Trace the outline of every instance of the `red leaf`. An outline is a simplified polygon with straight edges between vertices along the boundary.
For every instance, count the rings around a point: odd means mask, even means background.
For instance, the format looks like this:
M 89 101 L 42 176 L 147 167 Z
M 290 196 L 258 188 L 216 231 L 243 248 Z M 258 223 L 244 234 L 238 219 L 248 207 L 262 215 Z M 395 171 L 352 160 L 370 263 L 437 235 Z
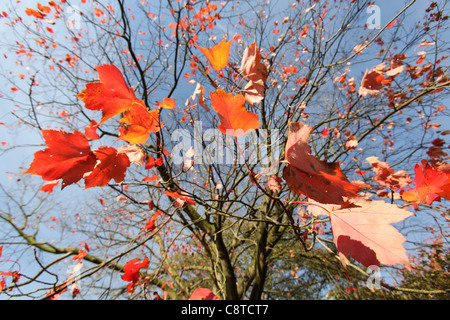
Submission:
M 152 215 L 152 217 L 147 222 L 145 227 L 143 228 L 146 230 L 150 231 L 150 232 L 154 230 L 155 226 L 155 223 L 158 217 L 162 215 L 162 213 L 163 212 L 159 211 Z
M 167 191 L 167 190 L 163 193 L 166 195 L 172 198 L 181 200 L 182 201 L 182 205 L 184 205 L 184 201 L 185 202 L 190 205 L 195 205 L 195 203 L 192 199 L 177 192 Z
M 152 175 L 154 176 L 147 176 L 143 179 L 142 180 L 142 181 L 147 182 L 155 181 L 156 180 L 160 178 L 156 175 Z
M 50 182 L 44 185 L 40 188 L 40 191 L 46 192 L 50 193 L 53 192 L 53 188 L 59 184 L 59 180 L 53 180 L 55 181 L 50 181 Z
M 311 131 L 310 127 L 299 122 L 291 122 L 289 125 L 288 139 L 286 144 L 285 157 L 288 163 L 283 171 L 283 178 L 285 179 L 290 190 L 297 193 L 302 194 L 321 203 L 330 203 L 342 205 L 346 205 L 345 197 L 355 197 L 361 188 L 349 182 L 347 178 L 342 172 L 338 163 L 329 163 L 316 159 L 311 153 L 311 149 L 308 143 L 309 135 Z
M 244 96 L 240 94 L 235 96 L 220 89 L 215 90 L 217 91 L 210 93 L 211 103 L 212 107 L 217 113 L 221 122 L 218 128 L 222 133 L 234 136 L 241 136 L 259 127 L 260 123 L 258 119 L 258 115 L 246 110 L 244 106 L 245 102 Z
M 85 189 L 98 186 L 102 187 L 108 184 L 111 179 L 114 179 L 118 184 L 122 183 L 125 177 L 126 170 L 130 164 L 130 161 L 128 157 L 125 153 L 119 153 L 116 148 L 104 146 L 93 152 L 99 161 L 91 173 L 85 177 Z
M 98 125 L 100 125 L 107 120 L 134 107 L 140 106 L 146 108 L 142 100 L 136 98 L 133 89 L 128 86 L 122 74 L 118 68 L 113 65 L 95 66 L 99 76 L 100 82 L 94 82 L 86 84 L 86 88 L 75 96 L 78 97 L 85 103 L 85 107 L 91 110 L 102 110 L 102 118 Z
M 206 288 L 199 288 L 195 290 L 190 297 L 189 300 L 219 300 L 219 299 L 216 295 L 212 293 L 212 291 Z
M 85 136 L 90 140 L 96 140 L 100 137 L 99 136 L 97 132 L 97 127 L 98 125 L 96 121 L 92 119 L 89 125 L 84 127 L 85 131 Z
M 386 29 L 390 29 L 397 21 L 398 20 L 396 20 L 392 21 L 389 25 L 387 25 Z
M 45 13 L 42 13 L 30 8 L 26 8 L 25 13 L 29 16 L 33 16 L 39 19 L 43 19 L 46 15 Z
M 93 170 L 97 160 L 95 155 L 91 151 L 88 140 L 81 132 L 77 131 L 73 133 L 68 133 L 63 131 L 47 130 L 41 130 L 48 148 L 34 153 L 34 159 L 29 168 L 24 174 L 31 174 L 40 175 L 44 181 L 50 181 L 62 179 L 62 188 L 79 181 L 87 173 Z
M 359 94 L 364 97 L 368 94 L 372 95 L 376 95 L 383 87 L 384 86 L 382 82 L 384 80 L 385 80 L 384 76 L 377 71 L 370 71 L 370 73 L 367 69 L 366 71 L 361 82 L 361 85 L 359 89 Z
M 79 250 L 79 253 L 72 258 L 73 261 L 77 261 L 76 260 L 80 261 L 84 259 L 84 258 L 87 254 L 87 252 L 83 250 Z
M 442 171 L 433 167 L 424 159 L 421 164 L 416 164 L 415 169 L 415 188 L 410 191 L 406 191 L 402 192 L 402 199 L 405 201 L 413 202 L 413 206 L 417 209 L 419 204 L 425 204 L 430 205 L 435 201 L 440 201 L 441 197 L 443 197 L 450 201 L 450 173 Z
M 151 155 L 150 155 L 146 162 L 145 167 L 146 170 L 152 169 L 155 165 L 155 160 L 153 156 Z
M 137 258 L 131 260 L 125 264 L 124 269 L 124 274 L 120 276 L 125 281 L 131 281 L 133 284 L 138 282 L 139 280 L 139 273 L 140 269 L 144 269 L 148 267 L 149 263 L 149 261 L 147 257 L 146 257 L 141 261 L 143 262 L 138 262 L 141 260 Z

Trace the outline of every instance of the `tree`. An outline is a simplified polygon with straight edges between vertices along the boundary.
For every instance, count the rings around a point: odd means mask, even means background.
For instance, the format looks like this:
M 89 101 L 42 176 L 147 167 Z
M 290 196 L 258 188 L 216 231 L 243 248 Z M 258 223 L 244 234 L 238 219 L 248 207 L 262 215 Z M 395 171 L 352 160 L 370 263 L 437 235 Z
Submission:
M 236 299 L 286 298 L 282 287 L 298 291 L 298 281 L 307 288 L 304 295 L 288 292 L 287 297 L 325 299 L 334 286 L 352 279 L 366 279 L 372 266 L 395 270 L 411 270 L 410 244 L 424 245 L 420 226 L 437 228 L 448 245 L 448 206 L 450 180 L 445 138 L 446 99 L 449 92 L 447 2 L 430 2 L 419 19 L 410 17 L 420 6 L 415 0 L 404 4 L 379 26 L 376 7 L 368 1 L 253 1 L 249 2 L 187 1 L 140 2 L 110 1 L 62 1 L 10 6 L 0 16 L 5 23 L 4 68 L 1 72 L 8 86 L 1 97 L 13 106 L 2 127 L 25 134 L 36 147 L 25 152 L 26 162 L 13 179 L 19 186 L 27 176 L 22 200 L 6 186 L 2 189 L 9 205 L 1 210 L 2 232 L 2 293 L 7 297 L 58 298 L 70 295 L 90 298 L 171 299 L 207 298 Z M 448 288 L 426 288 L 407 281 L 407 289 L 382 281 L 379 286 L 390 291 L 414 290 L 421 295 L 448 296 Z M 5 140 L 3 157 L 22 148 Z M 21 260 L 30 258 L 36 269 L 24 272 Z M 64 213 L 45 206 L 58 200 Z M 321 285 L 306 273 L 311 272 L 330 284 Z

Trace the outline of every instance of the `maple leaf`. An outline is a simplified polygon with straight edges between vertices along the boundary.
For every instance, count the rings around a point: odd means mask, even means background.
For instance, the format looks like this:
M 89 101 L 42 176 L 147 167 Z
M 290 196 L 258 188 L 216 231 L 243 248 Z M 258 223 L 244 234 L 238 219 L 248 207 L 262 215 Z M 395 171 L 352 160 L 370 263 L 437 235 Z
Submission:
M 210 63 L 214 70 L 218 71 L 225 67 L 228 63 L 229 53 L 232 41 L 233 40 L 227 41 L 224 38 L 220 43 L 215 45 L 209 49 L 195 45 L 194 46 L 200 50 L 206 57 Z
M 134 90 L 128 86 L 122 74 L 118 68 L 113 65 L 103 65 L 95 67 L 99 76 L 100 82 L 92 82 L 87 84 L 85 89 L 75 96 L 79 98 L 85 103 L 85 107 L 91 110 L 102 111 L 102 118 L 98 125 L 100 125 L 107 120 L 136 106 L 146 107 L 142 100 L 136 98 Z
M 91 150 L 88 140 L 81 132 L 77 131 L 69 133 L 63 131 L 47 130 L 41 130 L 48 148 L 38 151 L 34 155 L 34 159 L 29 169 L 22 174 L 29 174 L 40 175 L 44 181 L 50 181 L 62 179 L 62 189 L 68 185 L 78 182 L 87 173 L 92 171 L 96 164 L 97 159 L 95 155 Z
M 41 187 L 39 190 L 45 192 L 52 193 L 54 188 L 54 187 L 58 185 L 60 181 L 58 180 L 53 180 L 55 181 L 51 181 Z
M 194 201 L 190 198 L 177 192 L 169 191 L 167 190 L 163 193 L 166 195 L 179 201 L 177 203 L 176 201 L 177 207 L 180 207 L 184 205 L 184 203 L 186 203 L 190 205 L 195 205 L 195 201 Z
M 245 97 L 246 101 L 252 106 L 256 103 L 261 102 L 264 98 L 266 86 L 265 82 L 268 76 L 268 72 L 266 66 L 260 62 L 261 58 L 261 54 L 260 54 L 255 42 L 253 44 L 246 48 L 244 52 L 241 65 L 241 69 L 243 76 L 247 78 L 249 81 L 244 89 Z
M 174 100 L 170 98 L 164 98 L 163 102 L 157 102 L 156 106 L 162 108 L 172 109 L 176 107 L 176 104 Z
M 450 172 L 446 172 L 438 169 L 428 164 L 427 160 L 422 160 L 422 164 L 415 164 L 415 179 L 414 177 L 415 186 L 413 190 L 404 191 L 401 193 L 403 201 L 413 202 L 413 206 L 417 209 L 419 204 L 425 204 L 430 205 L 435 201 L 440 201 L 441 197 L 443 197 L 450 200 Z
M 155 229 L 155 223 L 158 218 L 158 217 L 162 215 L 162 213 L 163 212 L 159 211 L 152 215 L 152 216 L 147 222 L 145 227 L 143 228 L 146 230 L 151 232 L 152 231 Z
M 86 126 L 84 127 L 85 131 L 85 136 L 90 140 L 95 140 L 99 139 L 99 136 L 97 132 L 97 123 L 95 120 L 91 120 L 91 121 L 88 126 Z
M 85 189 L 98 186 L 102 187 L 108 184 L 111 179 L 114 179 L 118 184 L 122 183 L 125 177 L 126 169 L 130 166 L 130 161 L 128 157 L 125 153 L 119 153 L 116 148 L 111 147 L 103 146 L 98 149 L 94 153 L 98 161 L 96 165 L 91 173 L 84 177 L 85 181 Z
M 312 155 L 308 140 L 312 128 L 300 122 L 290 122 L 289 127 L 288 138 L 285 150 L 285 157 L 288 163 L 283 170 L 283 176 L 290 190 L 299 194 L 302 194 L 321 203 L 330 203 L 342 205 L 347 205 L 345 198 L 355 197 L 360 190 L 358 186 L 349 182 L 347 178 L 341 170 L 338 163 L 329 163 L 319 160 Z
M 215 90 L 217 91 L 210 93 L 211 103 L 212 107 L 217 113 L 221 122 L 218 128 L 222 133 L 238 137 L 248 133 L 255 129 L 259 128 L 260 124 L 257 114 L 251 112 L 245 109 L 245 99 L 243 95 L 239 94 L 235 96 L 220 89 Z
M 143 105 L 138 105 L 125 112 L 123 118 L 119 122 L 129 124 L 124 124 L 120 130 L 120 134 L 119 139 L 127 141 L 131 144 L 145 143 L 148 139 L 151 132 L 158 132 L 163 124 L 163 123 L 159 121 L 159 110 L 157 109 L 150 111 Z
M 347 265 L 349 257 L 353 258 L 367 267 L 374 265 L 394 265 L 399 264 L 409 268 L 409 261 L 403 243 L 406 239 L 392 224 L 397 223 L 414 214 L 393 204 L 390 204 L 383 201 L 374 201 L 362 199 L 355 199 L 354 203 L 354 207 L 334 210 L 330 210 L 329 213 L 334 241 L 343 265 Z
M 359 95 L 363 96 L 363 97 L 369 94 L 372 95 L 377 95 L 384 86 L 390 86 L 391 83 L 394 77 L 401 73 L 404 69 L 403 65 L 392 67 L 387 69 L 384 63 L 378 65 L 371 70 L 366 70 L 361 82 L 361 85 L 359 89 Z
M 40 12 L 30 8 L 26 8 L 25 13 L 29 16 L 33 16 L 39 19 L 44 19 L 44 17 L 48 14 L 44 12 Z
M 140 259 L 136 258 L 129 261 L 125 264 L 124 269 L 124 273 L 125 274 L 121 275 L 122 280 L 126 281 L 130 281 L 133 283 L 137 283 L 139 280 L 139 273 L 140 269 L 143 269 L 148 268 L 149 262 L 148 258 L 146 257 L 142 260 L 143 261 L 139 263 Z
M 192 293 L 189 299 L 190 300 L 219 300 L 219 299 L 216 295 L 212 293 L 212 291 L 206 288 L 198 288 Z

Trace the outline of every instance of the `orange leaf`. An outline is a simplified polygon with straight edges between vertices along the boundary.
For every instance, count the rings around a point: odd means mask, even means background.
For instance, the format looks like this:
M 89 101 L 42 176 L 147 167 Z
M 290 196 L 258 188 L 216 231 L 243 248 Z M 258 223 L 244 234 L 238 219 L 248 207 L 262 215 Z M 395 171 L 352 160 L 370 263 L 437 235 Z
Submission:
M 34 159 L 29 168 L 24 174 L 31 174 L 40 175 L 44 181 L 50 181 L 62 179 L 62 188 L 68 185 L 78 182 L 86 173 L 91 172 L 96 164 L 97 159 L 95 155 L 91 150 L 87 139 L 81 132 L 77 131 L 73 133 L 68 133 L 63 131 L 47 130 L 41 130 L 48 148 L 38 151 L 34 155 Z
M 231 45 L 232 40 L 228 41 L 228 42 L 224 39 L 219 43 L 208 49 L 195 45 L 193 45 L 197 48 L 204 54 L 210 63 L 214 70 L 218 71 L 225 67 L 228 63 L 229 53 Z
M 119 139 L 127 141 L 131 144 L 145 143 L 148 139 L 151 132 L 158 132 L 161 127 L 159 120 L 159 110 L 157 109 L 150 111 L 146 110 L 148 109 L 142 105 L 137 105 L 129 110 L 125 112 L 124 117 L 118 122 L 125 123 L 130 123 L 124 125 L 121 129 Z
M 170 98 L 164 98 L 163 102 L 157 102 L 156 106 L 162 108 L 172 109 L 176 107 L 176 104 L 174 100 Z
M 217 113 L 221 122 L 218 128 L 222 133 L 234 136 L 241 136 L 255 129 L 259 128 L 260 124 L 257 114 L 247 111 L 244 106 L 245 102 L 245 99 L 243 95 L 239 94 L 235 96 L 220 89 L 215 90 L 217 91 L 210 93 L 211 103 L 212 107 Z
M 42 13 L 30 8 L 26 8 L 25 13 L 29 16 L 33 16 L 39 19 L 43 19 L 46 15 L 45 13 Z
M 145 106 L 142 100 L 136 98 L 133 89 L 127 85 L 119 69 L 113 65 L 103 65 L 95 67 L 99 76 L 100 82 L 94 82 L 86 84 L 86 88 L 75 96 L 79 98 L 85 103 L 85 107 L 91 110 L 102 110 L 102 118 L 98 125 L 100 125 L 107 120 L 134 107 L 145 107 Z

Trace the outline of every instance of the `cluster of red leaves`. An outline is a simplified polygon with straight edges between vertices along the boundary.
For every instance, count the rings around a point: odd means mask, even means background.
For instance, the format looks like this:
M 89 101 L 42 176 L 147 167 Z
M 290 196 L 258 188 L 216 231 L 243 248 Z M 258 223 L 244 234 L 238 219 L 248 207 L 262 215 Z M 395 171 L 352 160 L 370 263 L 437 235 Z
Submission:
M 128 86 L 119 70 L 113 65 L 96 66 L 100 81 L 88 83 L 85 89 L 77 95 L 85 104 L 86 109 L 102 111 L 102 118 L 98 124 L 94 119 L 85 129 L 85 134 L 78 131 L 71 133 L 53 130 L 41 130 L 48 148 L 34 153 L 34 159 L 29 168 L 25 173 L 39 175 L 46 181 L 51 181 L 40 190 L 50 193 L 61 178 L 62 188 L 85 179 L 85 188 L 106 186 L 112 178 L 118 184 L 123 182 L 127 169 L 131 163 L 129 153 L 107 146 L 103 146 L 96 150 L 91 150 L 89 140 L 99 139 L 96 128 L 109 119 L 123 112 L 123 117 L 118 121 L 124 125 L 119 129 L 120 134 L 119 139 L 135 144 L 146 142 L 151 132 L 156 132 L 160 130 L 159 109 L 148 111 L 142 100 L 136 98 L 133 89 Z M 168 108 L 174 108 L 174 101 L 170 99 L 165 100 L 159 107 Z
M 404 65 L 391 65 L 387 67 L 385 64 L 381 64 L 370 70 L 366 70 L 366 71 L 361 82 L 361 85 L 359 89 L 359 93 L 361 96 L 372 95 L 377 95 L 381 89 L 389 87 L 395 77 L 399 74 L 405 69 Z
M 291 191 L 305 196 L 311 200 L 311 205 L 320 208 L 330 218 L 335 245 L 345 266 L 351 256 L 366 266 L 384 264 L 401 264 L 408 267 L 409 262 L 403 247 L 404 237 L 391 225 L 410 216 L 410 212 L 388 203 L 363 199 L 359 194 L 361 187 L 356 183 L 350 182 L 341 169 L 339 163 L 330 163 L 318 159 L 312 154 L 308 141 L 312 128 L 300 122 L 290 122 L 285 152 L 286 165 L 283 171 L 283 178 Z M 42 130 L 48 148 L 35 153 L 35 159 L 25 173 L 41 175 L 43 179 L 52 183 L 62 178 L 62 188 L 84 178 L 86 187 L 105 186 L 112 178 L 119 184 L 124 180 L 126 171 L 131 162 L 130 157 L 117 149 L 105 146 L 95 150 L 90 150 L 89 141 L 99 138 L 95 128 L 119 114 L 123 115 L 120 120 L 119 139 L 134 144 L 145 143 L 151 133 L 158 132 L 164 124 L 160 121 L 160 109 L 165 108 L 172 109 L 176 107 L 175 101 L 169 98 L 155 104 L 156 109 L 150 111 L 143 101 L 136 97 L 134 91 L 126 82 L 120 71 L 113 65 L 96 66 L 100 81 L 88 83 L 85 89 L 77 95 L 85 104 L 86 109 L 103 112 L 99 123 L 93 121 L 85 128 L 86 136 L 77 131 L 73 133 L 49 130 Z M 220 119 L 219 129 L 222 133 L 238 137 L 260 127 L 258 115 L 245 109 L 245 102 L 252 106 L 264 99 L 268 73 L 255 43 L 245 49 L 241 65 L 241 74 L 248 82 L 244 90 L 244 95 L 228 93 L 219 88 L 209 94 L 212 107 Z M 417 205 L 423 203 L 429 204 L 441 197 L 449 198 L 449 170 L 435 167 L 424 163 L 416 166 L 415 190 L 403 191 L 411 181 L 404 171 L 395 172 L 387 164 L 371 158 L 375 173 L 374 180 L 382 186 L 394 190 L 402 190 L 403 199 Z M 365 73 L 359 91 L 360 95 L 376 95 L 385 87 L 389 87 L 394 78 L 405 70 L 399 59 L 386 66 L 382 64 Z M 214 70 L 221 72 L 227 65 L 232 41 L 223 40 L 209 49 L 195 45 L 205 56 Z M 122 280 L 130 281 L 127 292 L 132 292 L 139 279 L 139 270 L 148 267 L 149 262 L 146 257 L 141 263 L 139 259 L 133 259 L 125 265 Z M 172 198 L 176 207 L 196 204 L 188 195 L 172 191 L 165 191 L 165 195 Z M 199 103 L 208 111 L 203 86 L 198 84 L 192 97 L 193 101 L 199 94 Z M 281 190 L 281 178 L 271 176 L 268 187 L 275 193 Z M 199 289 L 190 297 L 207 299 L 216 297 L 207 289 Z M 146 169 L 162 164 L 162 158 L 148 157 L 147 162 L 135 160 L 145 165 Z M 147 223 L 145 230 L 154 230 L 159 211 Z M 349 137 L 348 148 L 354 148 L 356 140 Z M 344 76 L 340 82 L 346 81 Z M 349 86 L 354 89 L 354 83 Z
M 21 276 L 20 272 L 18 271 L 0 271 L 0 292 L 2 292 L 6 286 L 6 282 L 4 278 L 9 277 L 13 278 L 10 280 L 14 283 L 17 283 L 19 280 Z M 1 259 L 3 248 L 3 246 L 0 246 L 0 257 Z
M 125 172 L 130 163 L 128 156 L 111 147 L 102 147 L 97 150 L 92 151 L 90 147 L 88 139 L 80 132 L 76 131 L 69 133 L 63 131 L 47 130 L 41 130 L 48 148 L 38 151 L 34 155 L 34 159 L 29 168 L 23 174 L 29 174 L 40 175 L 44 181 L 52 181 L 51 188 L 56 184 L 55 180 L 62 179 L 62 188 L 78 182 L 84 177 L 86 184 L 86 188 L 98 186 L 103 187 L 113 178 L 117 183 L 122 183 L 125 176 Z
M 98 111 L 102 110 L 102 118 L 96 126 L 99 126 L 109 119 L 117 115 L 124 113 L 123 117 L 118 121 L 124 124 L 120 131 L 120 135 L 119 139 L 127 141 L 131 144 L 144 143 L 147 141 L 151 132 L 159 132 L 161 125 L 159 118 L 159 108 L 149 111 L 142 100 L 136 98 L 134 90 L 128 86 L 123 76 L 118 68 L 112 65 L 102 65 L 96 67 L 99 77 L 100 82 L 92 82 L 87 84 L 85 89 L 77 95 L 85 104 L 86 109 Z
M 431 205 L 435 201 L 440 201 L 441 197 L 450 200 L 450 167 L 447 165 L 443 165 L 436 167 L 429 164 L 427 160 L 422 160 L 422 164 L 416 164 L 414 169 L 415 173 L 415 178 L 414 180 L 415 186 L 412 190 L 404 191 L 402 193 L 402 199 L 405 201 L 412 202 L 414 207 L 417 209 L 419 204 Z
M 358 194 L 360 187 L 356 184 L 349 181 L 340 168 L 339 163 L 330 163 L 319 160 L 312 155 L 308 140 L 311 128 L 299 122 L 289 124 L 289 130 L 285 153 L 287 163 L 283 171 L 283 176 L 290 190 L 309 198 L 309 210 L 316 215 L 323 214 L 330 218 L 334 241 L 343 265 L 347 266 L 350 256 L 366 266 L 385 264 L 400 264 L 408 267 L 409 263 L 403 244 L 405 238 L 390 224 L 398 222 L 412 215 L 409 211 L 402 209 L 395 205 L 379 201 L 366 200 Z M 396 185 L 400 183 L 387 178 L 392 178 L 391 169 L 385 166 L 378 176 L 378 182 Z
M 390 167 L 388 163 L 381 161 L 376 157 L 370 157 L 366 159 L 373 167 L 372 171 L 373 170 L 376 174 L 371 178 L 381 186 L 387 188 L 391 191 L 397 191 L 401 190 L 413 182 L 405 170 L 396 171 Z M 387 190 L 383 189 L 377 192 L 378 197 L 383 197 L 387 196 Z

